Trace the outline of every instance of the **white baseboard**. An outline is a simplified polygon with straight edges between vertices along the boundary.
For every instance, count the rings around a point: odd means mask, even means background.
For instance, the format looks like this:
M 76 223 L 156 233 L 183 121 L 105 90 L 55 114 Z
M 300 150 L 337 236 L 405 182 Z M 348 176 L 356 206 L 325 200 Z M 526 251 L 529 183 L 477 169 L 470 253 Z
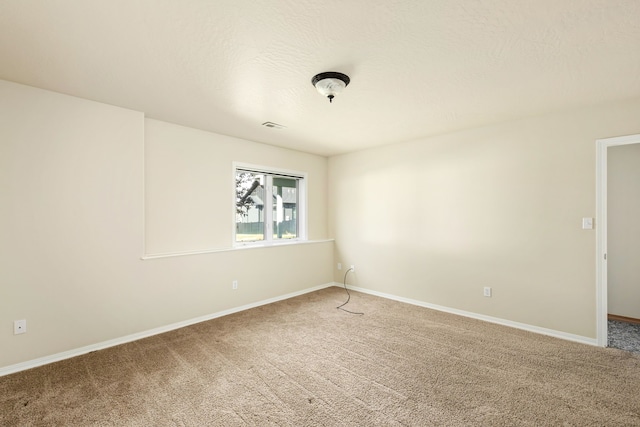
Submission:
M 347 285 L 348 289 L 405 303 L 449 313 L 502 325 L 567 340 L 595 346 L 599 345 L 597 339 L 568 333 L 536 326 L 493 317 L 480 314 L 433 304 L 380 292 L 354 286 Z M 344 284 L 335 282 L 334 286 L 343 288 Z
M 179 322 L 102 342 L 63 352 L 39 358 L 0 368 L 0 377 L 51 363 L 74 357 L 91 352 L 111 347 L 145 338 L 202 322 L 257 307 L 269 304 L 326 288 L 334 285 L 334 282 L 325 284 L 253 303 L 203 316 Z

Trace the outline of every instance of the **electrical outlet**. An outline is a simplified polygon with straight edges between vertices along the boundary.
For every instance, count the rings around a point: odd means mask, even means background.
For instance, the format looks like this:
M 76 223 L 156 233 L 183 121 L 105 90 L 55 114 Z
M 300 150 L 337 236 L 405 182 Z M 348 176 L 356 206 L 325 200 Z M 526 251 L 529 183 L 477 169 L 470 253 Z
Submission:
M 238 289 L 238 281 L 236 280 L 235 279 L 232 283 L 232 289 L 234 290 Z
M 26 333 L 27 329 L 26 328 L 26 320 L 22 319 L 24 320 L 18 320 L 14 321 L 14 335 L 16 335 Z
M 355 266 L 353 265 L 351 265 L 350 268 L 352 272 L 355 272 Z
M 492 288 L 490 287 L 484 287 L 483 291 L 483 295 L 486 297 L 491 297 L 492 295 Z
M 342 265 L 341 263 L 337 263 L 337 268 L 338 270 L 342 270 Z

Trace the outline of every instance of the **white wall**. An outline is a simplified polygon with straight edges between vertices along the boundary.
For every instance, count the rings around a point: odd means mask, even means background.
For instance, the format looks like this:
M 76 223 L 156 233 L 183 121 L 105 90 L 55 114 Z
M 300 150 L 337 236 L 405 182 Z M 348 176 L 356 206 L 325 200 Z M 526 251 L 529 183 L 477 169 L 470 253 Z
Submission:
M 334 157 L 329 160 L 329 223 L 336 240 L 335 262 L 356 265 L 356 274 L 350 277 L 350 283 L 374 291 L 590 338 L 596 337 L 595 230 L 581 230 L 581 217 L 595 217 L 595 142 L 598 138 L 639 133 L 640 100 L 628 102 L 516 121 Z M 485 285 L 493 288 L 493 298 L 482 297 Z M 336 280 L 342 280 L 342 272 L 334 271 Z
M 333 242 L 224 252 L 143 261 L 144 218 L 151 219 L 148 245 L 155 250 L 229 248 L 232 216 L 227 204 L 231 203 L 230 190 L 233 186 L 229 159 L 255 163 L 257 154 L 276 166 L 295 165 L 295 169 L 308 170 L 314 194 L 310 196 L 310 234 L 314 239 L 326 238 L 326 159 L 148 120 L 140 113 L 0 80 L 0 283 L 0 368 L 229 309 L 321 285 L 330 282 Z M 198 209 L 208 205 L 197 198 L 215 200 L 226 221 L 212 228 L 210 218 L 200 212 L 190 218 L 192 229 L 201 229 L 205 239 L 193 233 L 185 237 L 159 233 L 153 221 L 159 216 L 153 203 L 145 208 L 145 162 L 151 199 L 163 190 L 162 183 L 176 179 L 191 186 L 191 171 L 204 174 L 195 189 L 202 192 L 163 206 L 182 219 L 185 205 L 193 202 Z M 175 150 L 177 142 L 187 154 L 159 161 L 154 155 L 163 143 Z M 27 334 L 13 335 L 13 320 L 27 319 Z M 231 291 L 231 280 L 239 280 L 239 290 Z M 224 183 L 216 170 L 225 166 Z M 174 185 L 173 198 L 185 190 Z M 145 142 L 151 149 L 145 159 Z M 165 178 L 162 167 L 169 167 Z M 282 269 L 284 259 L 288 268 Z
M 145 250 L 148 254 L 205 250 L 231 247 L 233 237 L 235 189 L 232 163 L 236 161 L 283 169 L 307 172 L 309 226 L 309 240 L 325 239 L 327 235 L 327 158 L 246 141 L 154 120 L 145 119 L 145 147 L 146 245 Z
M 608 275 L 607 282 L 609 313 L 622 316 L 640 319 L 640 144 L 625 145 L 609 147 L 607 153 L 608 212 L 607 267 Z

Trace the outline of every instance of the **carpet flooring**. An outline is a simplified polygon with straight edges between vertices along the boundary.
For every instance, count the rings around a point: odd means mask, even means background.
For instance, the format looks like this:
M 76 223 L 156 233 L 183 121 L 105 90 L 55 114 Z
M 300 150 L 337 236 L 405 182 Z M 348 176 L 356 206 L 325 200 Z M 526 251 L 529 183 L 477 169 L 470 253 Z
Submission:
M 614 348 L 625 350 L 640 354 L 640 324 L 613 320 L 608 320 L 608 346 Z
M 335 309 L 347 298 L 343 289 L 333 287 L 166 333 L 0 378 L 0 425 L 8 426 L 640 426 L 640 355 L 616 349 L 592 347 L 354 292 L 347 308 L 366 313 L 359 317 Z

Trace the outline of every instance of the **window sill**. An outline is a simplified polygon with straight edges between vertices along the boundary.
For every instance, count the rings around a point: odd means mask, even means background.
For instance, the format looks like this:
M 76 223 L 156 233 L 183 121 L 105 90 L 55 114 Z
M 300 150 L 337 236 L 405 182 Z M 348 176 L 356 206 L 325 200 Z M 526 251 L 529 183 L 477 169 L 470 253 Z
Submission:
M 262 242 L 256 243 L 238 244 L 233 247 L 227 248 L 182 252 L 150 254 L 146 254 L 141 257 L 141 260 L 149 260 L 174 257 L 209 254 L 213 253 L 230 252 L 257 249 L 274 248 L 321 243 L 331 242 L 335 239 L 324 239 L 320 240 L 300 240 L 272 243 L 266 243 Z

